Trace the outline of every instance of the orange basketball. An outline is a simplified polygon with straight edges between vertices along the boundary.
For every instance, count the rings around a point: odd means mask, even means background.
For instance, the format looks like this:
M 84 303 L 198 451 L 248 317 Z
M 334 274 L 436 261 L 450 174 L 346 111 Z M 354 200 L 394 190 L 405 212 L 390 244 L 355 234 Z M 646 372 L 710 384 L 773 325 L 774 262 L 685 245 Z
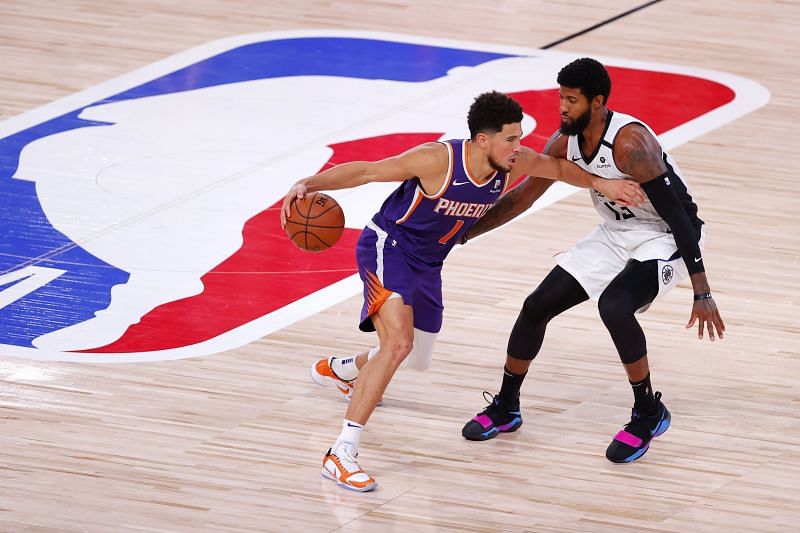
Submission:
M 297 200 L 290 206 L 290 213 L 286 223 L 286 233 L 295 245 L 304 250 L 314 252 L 320 252 L 334 245 L 342 235 L 345 221 L 343 210 L 335 199 L 325 194 L 317 192 L 308 194 L 302 199 Z

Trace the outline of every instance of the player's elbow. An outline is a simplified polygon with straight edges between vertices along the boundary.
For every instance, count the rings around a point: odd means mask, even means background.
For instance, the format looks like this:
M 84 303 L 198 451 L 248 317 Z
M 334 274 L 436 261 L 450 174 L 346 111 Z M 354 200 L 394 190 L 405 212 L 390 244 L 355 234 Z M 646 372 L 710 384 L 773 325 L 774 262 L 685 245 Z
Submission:
M 378 162 L 359 162 L 357 178 L 360 184 L 375 182 L 393 181 L 396 173 L 390 165 L 387 165 L 385 161 Z

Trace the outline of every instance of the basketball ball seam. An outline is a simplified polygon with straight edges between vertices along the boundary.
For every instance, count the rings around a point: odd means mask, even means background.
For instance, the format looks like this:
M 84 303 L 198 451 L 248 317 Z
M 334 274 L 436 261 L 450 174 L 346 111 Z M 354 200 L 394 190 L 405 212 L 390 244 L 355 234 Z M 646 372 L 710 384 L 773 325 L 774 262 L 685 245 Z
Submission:
M 312 217 L 313 216 L 308 216 L 307 217 L 308 219 L 312 219 L 317 218 L 325 214 L 334 209 L 339 208 L 339 210 L 343 212 L 340 205 L 336 204 L 318 213 Z M 310 208 L 309 210 L 309 215 L 310 215 Z
M 336 244 L 330 244 L 324 240 L 316 234 L 312 232 L 302 231 L 302 230 L 292 234 L 288 238 L 292 239 L 299 234 L 303 233 L 305 238 L 306 244 L 305 251 L 315 251 L 308 247 L 308 234 L 312 235 L 321 243 L 325 245 L 327 250 Z

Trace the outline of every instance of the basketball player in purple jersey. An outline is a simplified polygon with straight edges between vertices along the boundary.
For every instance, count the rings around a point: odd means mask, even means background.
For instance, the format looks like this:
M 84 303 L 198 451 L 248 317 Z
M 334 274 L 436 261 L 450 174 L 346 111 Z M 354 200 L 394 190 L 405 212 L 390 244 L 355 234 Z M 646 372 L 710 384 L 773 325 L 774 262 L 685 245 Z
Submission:
M 518 103 L 504 94 L 491 91 L 476 98 L 467 115 L 471 139 L 426 143 L 397 156 L 374 162 L 349 162 L 298 181 L 285 196 L 280 217 L 284 225 L 293 201 L 315 191 L 350 188 L 370 182 L 402 181 L 401 185 L 388 198 L 363 231 L 357 245 L 357 263 L 364 286 L 364 303 L 361 315 L 360 330 L 377 332 L 380 345 L 369 352 L 342 360 L 331 358 L 322 359 L 312 367 L 312 378 L 324 384 L 332 384 L 352 395 L 339 437 L 323 458 L 322 474 L 344 488 L 357 491 L 369 491 L 377 486 L 375 480 L 359 467 L 356 459 L 362 430 L 396 370 L 406 358 L 413 359 L 416 368 L 425 368 L 430 360 L 435 338 L 442 325 L 441 269 L 445 257 L 466 232 L 499 198 L 511 181 L 524 174 L 558 179 L 577 186 L 600 190 L 608 197 L 632 206 L 643 200 L 643 194 L 636 183 L 597 178 L 570 162 L 541 155 L 520 145 L 522 110 Z M 357 387 L 352 386 L 361 366 Z
M 653 131 L 637 119 L 606 108 L 612 81 L 603 65 L 588 57 L 572 61 L 559 72 L 561 125 L 544 150 L 546 154 L 576 162 L 581 168 L 609 179 L 639 181 L 648 199 L 639 206 L 621 206 L 597 190 L 591 191 L 592 200 L 603 222 L 581 242 L 556 258 L 557 265 L 525 301 L 510 335 L 501 389 L 487 408 L 465 424 L 461 434 L 469 440 L 487 440 L 502 432 L 515 431 L 522 423 L 519 400 L 520 387 L 531 363 L 541 348 L 547 324 L 553 317 L 590 298 L 597 301 L 599 313 L 615 344 L 633 390 L 634 402 L 631 420 L 616 435 L 606 450 L 606 458 L 615 463 L 632 462 L 646 453 L 652 439 L 667 430 L 672 416 L 661 401 L 661 392 L 652 393 L 645 335 L 635 316 L 688 276 L 694 291 L 693 305 L 687 329 L 698 323 L 698 338 L 702 339 L 705 327 L 711 340 L 722 339 L 725 327 L 711 294 L 702 259 L 704 226 L 682 172 L 669 154 L 663 151 Z M 532 204 L 550 184 L 541 180 L 522 183 L 497 203 L 482 220 L 464 235 L 463 241 L 505 223 Z

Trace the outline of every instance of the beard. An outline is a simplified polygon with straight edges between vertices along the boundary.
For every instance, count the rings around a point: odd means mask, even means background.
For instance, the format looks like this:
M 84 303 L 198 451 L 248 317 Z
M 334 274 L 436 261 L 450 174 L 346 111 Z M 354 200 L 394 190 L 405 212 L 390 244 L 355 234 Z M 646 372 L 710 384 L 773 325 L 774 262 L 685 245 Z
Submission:
M 511 170 L 511 166 L 505 167 L 502 166 L 494 160 L 490 155 L 488 159 L 488 160 L 491 167 L 496 171 L 503 173 L 509 173 Z
M 569 136 L 579 135 L 589 124 L 591 117 L 591 109 L 587 109 L 587 111 L 581 115 L 570 124 L 564 122 L 562 117 L 560 129 L 560 133 Z

